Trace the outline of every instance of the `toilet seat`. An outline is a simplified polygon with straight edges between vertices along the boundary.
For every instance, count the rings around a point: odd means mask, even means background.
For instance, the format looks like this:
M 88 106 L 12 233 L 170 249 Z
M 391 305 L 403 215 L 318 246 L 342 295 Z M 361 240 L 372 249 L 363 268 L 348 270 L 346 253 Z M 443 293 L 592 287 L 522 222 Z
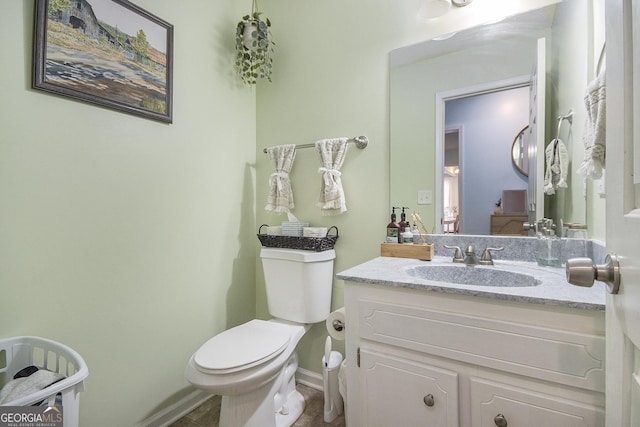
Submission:
M 216 374 L 231 373 L 259 365 L 272 359 L 284 351 L 290 339 L 291 331 L 288 325 L 256 319 L 225 331 L 215 336 L 202 345 L 194 356 L 195 367 L 203 373 Z

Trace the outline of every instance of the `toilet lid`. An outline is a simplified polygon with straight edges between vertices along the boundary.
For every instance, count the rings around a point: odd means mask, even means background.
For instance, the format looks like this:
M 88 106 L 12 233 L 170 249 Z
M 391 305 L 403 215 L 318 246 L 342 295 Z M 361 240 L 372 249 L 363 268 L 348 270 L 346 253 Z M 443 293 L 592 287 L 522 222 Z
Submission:
M 199 370 L 206 373 L 229 373 L 255 366 L 274 358 L 284 350 L 290 339 L 290 328 L 283 324 L 255 319 L 225 331 L 215 336 L 202 345 L 194 356 L 194 362 Z

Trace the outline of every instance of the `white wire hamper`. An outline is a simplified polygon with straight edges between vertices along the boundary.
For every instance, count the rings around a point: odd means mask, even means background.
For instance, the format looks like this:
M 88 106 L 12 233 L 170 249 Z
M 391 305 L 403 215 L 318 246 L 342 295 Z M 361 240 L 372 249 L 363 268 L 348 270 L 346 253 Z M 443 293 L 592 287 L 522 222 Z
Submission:
M 10 381 L 17 372 L 31 365 L 64 375 L 66 378 L 42 390 L 29 395 L 3 404 L 3 406 L 29 406 L 56 396 L 59 392 L 62 397 L 63 427 L 77 427 L 79 420 L 79 395 L 84 389 L 84 381 L 88 375 L 88 368 L 82 357 L 74 350 L 58 342 L 38 337 L 21 336 L 4 339 L 0 339 L 0 376 L 1 386 Z

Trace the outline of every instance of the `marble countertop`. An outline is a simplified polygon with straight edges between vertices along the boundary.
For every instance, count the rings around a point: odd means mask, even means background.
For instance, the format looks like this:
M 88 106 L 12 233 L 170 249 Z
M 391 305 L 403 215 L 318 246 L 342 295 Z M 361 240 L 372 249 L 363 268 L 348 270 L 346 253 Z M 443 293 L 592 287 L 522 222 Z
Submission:
M 431 261 L 423 261 L 412 259 L 385 257 L 379 257 L 336 274 L 337 278 L 347 281 L 436 292 L 467 295 L 503 300 L 562 306 L 572 308 L 591 310 L 605 310 L 606 285 L 597 281 L 591 289 L 571 285 L 566 281 L 564 268 L 542 267 L 533 262 L 494 260 L 495 265 L 466 267 L 460 264 L 453 264 L 450 257 L 437 256 Z M 427 267 L 444 265 L 457 266 L 464 268 L 504 270 L 534 276 L 539 282 L 538 286 L 523 286 L 519 287 L 457 284 L 424 279 L 412 273 L 412 269 L 419 266 Z

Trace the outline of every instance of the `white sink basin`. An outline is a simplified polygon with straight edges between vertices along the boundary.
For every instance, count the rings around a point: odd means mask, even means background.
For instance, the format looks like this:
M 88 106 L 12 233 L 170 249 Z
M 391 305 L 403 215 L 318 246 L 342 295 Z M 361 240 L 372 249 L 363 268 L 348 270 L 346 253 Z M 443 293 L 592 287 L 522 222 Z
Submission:
M 434 281 L 466 285 L 479 286 L 504 287 L 528 287 L 540 285 L 541 282 L 533 276 L 526 274 L 496 269 L 489 266 L 473 266 L 473 267 L 462 265 L 432 265 L 430 266 L 418 266 L 407 269 L 407 273 L 414 277 Z

